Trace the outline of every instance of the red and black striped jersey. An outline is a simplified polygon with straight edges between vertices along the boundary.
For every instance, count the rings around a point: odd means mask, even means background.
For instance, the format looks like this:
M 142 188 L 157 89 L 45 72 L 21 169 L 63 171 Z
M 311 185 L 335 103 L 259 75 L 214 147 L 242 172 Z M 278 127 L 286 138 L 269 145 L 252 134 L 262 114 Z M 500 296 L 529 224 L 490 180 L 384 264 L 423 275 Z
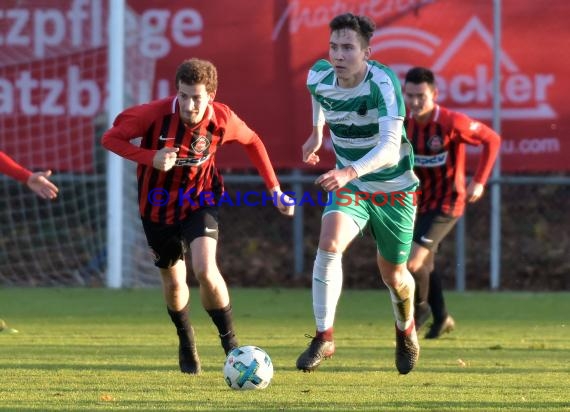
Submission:
M 226 105 L 214 102 L 208 107 L 201 122 L 191 127 L 185 124 L 180 118 L 177 97 L 171 97 L 127 109 L 117 116 L 112 127 L 103 135 L 102 142 L 104 147 L 123 157 L 138 163 L 137 171 L 139 204 L 140 213 L 142 218 L 155 222 L 171 224 L 187 217 L 190 212 L 206 204 L 216 206 L 223 192 L 223 179 L 215 164 L 215 153 L 221 145 L 236 141 L 244 145 L 246 152 L 264 180 L 269 190 L 279 184 L 263 143 L 257 134 Z M 153 160 L 155 153 L 164 147 L 175 147 L 179 149 L 175 166 L 166 172 L 153 168 Z M 133 144 L 130 140 L 141 137 L 140 146 Z
M 474 177 L 475 182 L 485 184 L 489 176 L 500 145 L 500 136 L 486 125 L 470 118 L 464 114 L 452 111 L 436 104 L 427 122 L 418 122 L 409 114 L 406 119 L 405 124 L 407 136 L 413 146 L 415 162 L 414 169 L 420 181 L 420 188 L 421 192 L 418 197 L 418 212 L 438 211 L 456 217 L 461 216 L 464 211 L 466 199 L 465 168 L 465 144 L 477 146 L 482 144 L 483 148 Z
M 23 183 L 26 183 L 28 179 L 32 174 L 32 172 L 19 164 L 4 152 L 0 151 L 0 173 L 9 176 L 14 179 Z

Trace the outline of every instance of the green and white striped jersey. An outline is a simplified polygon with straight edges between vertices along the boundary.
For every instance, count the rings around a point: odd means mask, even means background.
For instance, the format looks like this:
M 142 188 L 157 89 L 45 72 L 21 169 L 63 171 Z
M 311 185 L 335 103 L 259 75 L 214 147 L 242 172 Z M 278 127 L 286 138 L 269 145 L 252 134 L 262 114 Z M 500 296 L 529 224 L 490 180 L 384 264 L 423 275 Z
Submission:
M 319 60 L 308 72 L 307 86 L 311 94 L 321 106 L 331 137 L 336 157 L 337 168 L 342 168 L 361 158 L 380 142 L 380 131 L 379 120 L 385 117 L 404 120 L 405 108 L 399 80 L 391 69 L 375 61 L 369 61 L 367 74 L 362 82 L 356 87 L 347 89 L 338 86 L 333 66 L 327 60 Z M 391 192 L 406 189 L 419 181 L 413 172 L 414 161 L 412 147 L 406 137 L 405 130 L 403 127 L 398 164 L 392 167 L 380 168 L 350 181 L 358 190 L 371 193 L 378 192 Z

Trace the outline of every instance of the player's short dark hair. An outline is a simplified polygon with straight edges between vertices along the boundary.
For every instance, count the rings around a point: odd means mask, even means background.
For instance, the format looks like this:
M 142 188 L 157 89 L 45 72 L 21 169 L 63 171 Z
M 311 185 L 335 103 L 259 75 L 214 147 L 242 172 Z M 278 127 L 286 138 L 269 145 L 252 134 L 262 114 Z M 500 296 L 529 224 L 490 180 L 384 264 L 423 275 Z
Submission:
M 368 47 L 372 36 L 376 27 L 374 22 L 368 16 L 358 16 L 351 13 L 344 13 L 346 14 L 339 15 L 333 18 L 329 24 L 331 32 L 344 29 L 354 30 L 360 37 L 364 47 Z
M 430 86 L 434 87 L 436 82 L 434 73 L 430 69 L 423 67 L 412 67 L 406 74 L 405 79 L 405 83 L 410 83 L 417 84 L 426 83 Z
M 218 85 L 218 79 L 217 70 L 213 63 L 209 61 L 195 58 L 185 60 L 177 69 L 175 81 L 177 90 L 180 82 L 189 85 L 204 84 L 208 93 L 216 92 Z

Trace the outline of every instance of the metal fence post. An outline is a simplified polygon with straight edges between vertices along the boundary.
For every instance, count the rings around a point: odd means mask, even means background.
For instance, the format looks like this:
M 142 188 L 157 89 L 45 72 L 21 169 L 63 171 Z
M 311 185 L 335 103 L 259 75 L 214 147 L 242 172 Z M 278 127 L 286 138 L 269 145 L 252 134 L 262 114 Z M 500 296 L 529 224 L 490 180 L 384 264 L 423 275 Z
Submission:
M 500 286 L 501 276 L 501 187 L 500 183 L 494 183 L 491 187 L 491 211 L 490 244 L 491 248 L 490 253 L 490 286 L 491 290 L 498 290 Z M 500 82 L 501 33 L 501 0 L 494 0 L 494 25 L 493 48 L 493 129 L 499 134 L 501 134 L 501 105 Z M 496 181 L 501 175 L 501 153 L 499 152 L 493 169 L 492 176 Z
M 295 213 L 293 219 L 293 242 L 294 264 L 294 277 L 297 278 L 303 274 L 304 266 L 304 214 L 303 205 L 295 205 Z M 298 169 L 294 169 L 291 174 L 293 191 L 297 200 L 301 199 L 303 195 L 303 183 L 301 178 L 302 172 Z

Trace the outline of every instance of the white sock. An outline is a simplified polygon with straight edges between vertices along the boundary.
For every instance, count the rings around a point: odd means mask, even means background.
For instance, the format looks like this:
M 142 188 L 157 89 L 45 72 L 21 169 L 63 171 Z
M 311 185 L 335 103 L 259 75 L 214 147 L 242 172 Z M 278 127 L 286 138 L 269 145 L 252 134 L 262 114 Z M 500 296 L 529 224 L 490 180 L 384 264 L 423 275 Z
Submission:
M 414 303 L 415 282 L 413 277 L 407 269 L 406 269 L 399 287 L 396 290 L 388 286 L 390 294 L 395 318 L 398 329 L 405 331 L 412 323 L 414 319 Z
M 336 309 L 341 294 L 343 277 L 342 268 L 342 253 L 329 252 L 318 248 L 314 264 L 312 287 L 313 307 L 317 330 L 321 332 L 333 327 Z

